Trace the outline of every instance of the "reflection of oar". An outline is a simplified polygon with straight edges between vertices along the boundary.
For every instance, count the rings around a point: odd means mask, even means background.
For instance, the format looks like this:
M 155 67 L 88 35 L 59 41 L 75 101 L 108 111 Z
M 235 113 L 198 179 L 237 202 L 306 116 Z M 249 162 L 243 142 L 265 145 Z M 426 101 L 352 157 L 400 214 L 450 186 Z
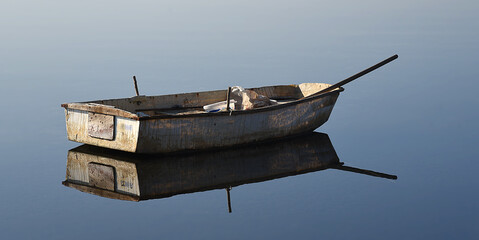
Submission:
M 331 86 L 313 94 L 309 96 L 308 97 L 317 95 L 328 92 L 332 90 L 342 86 L 356 79 L 373 71 L 394 60 L 398 58 L 398 55 L 394 55 L 382 61 L 377 64 L 366 69 L 356 74 L 337 83 Z
M 344 163 L 340 163 L 339 165 L 331 167 L 331 168 L 340 170 L 358 173 L 372 176 L 396 180 L 397 178 L 397 176 L 395 175 L 391 175 L 383 173 L 373 171 L 369 170 L 362 169 L 351 167 L 341 165 Z

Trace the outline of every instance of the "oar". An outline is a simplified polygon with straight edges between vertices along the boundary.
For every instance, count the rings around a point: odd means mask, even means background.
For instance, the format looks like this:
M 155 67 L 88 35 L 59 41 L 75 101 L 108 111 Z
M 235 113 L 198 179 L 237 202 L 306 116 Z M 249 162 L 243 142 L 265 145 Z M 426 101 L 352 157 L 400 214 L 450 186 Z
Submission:
M 328 92 L 332 90 L 342 86 L 356 79 L 373 71 L 396 59 L 398 58 L 398 55 L 396 54 L 380 62 L 375 65 L 368 68 L 358 73 L 339 82 L 329 87 L 308 96 L 308 97 L 317 95 Z

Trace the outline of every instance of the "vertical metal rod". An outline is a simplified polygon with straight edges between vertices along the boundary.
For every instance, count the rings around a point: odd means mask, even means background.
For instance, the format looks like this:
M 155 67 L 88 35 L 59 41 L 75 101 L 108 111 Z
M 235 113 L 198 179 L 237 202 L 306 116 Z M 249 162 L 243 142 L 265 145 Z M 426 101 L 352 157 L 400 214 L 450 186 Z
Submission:
M 139 96 L 139 92 L 137 84 L 136 76 L 133 76 L 135 90 L 136 92 L 136 96 Z
M 231 203 L 230 194 L 230 190 L 232 189 L 231 187 L 227 187 L 226 189 L 227 193 L 228 207 L 229 213 L 233 212 L 232 211 Z
M 231 87 L 228 87 L 227 96 L 227 111 L 228 111 L 232 110 L 230 108 L 230 99 L 231 91 Z

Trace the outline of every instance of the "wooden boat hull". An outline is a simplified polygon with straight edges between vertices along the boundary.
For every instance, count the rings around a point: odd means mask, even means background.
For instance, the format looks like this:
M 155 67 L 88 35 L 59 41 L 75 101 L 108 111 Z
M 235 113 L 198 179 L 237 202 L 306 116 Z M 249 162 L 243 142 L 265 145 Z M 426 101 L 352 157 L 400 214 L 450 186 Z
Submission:
M 115 108 L 106 108 L 101 105 L 107 101 L 98 101 L 99 105 L 64 104 L 65 110 L 68 140 L 130 152 L 145 153 L 161 153 L 224 147 L 274 139 L 313 131 L 328 120 L 339 94 L 344 89 L 338 89 L 318 96 L 306 97 L 283 104 L 255 109 L 242 111 L 175 115 L 164 115 L 140 117 L 135 114 Z M 210 103 L 224 98 L 224 91 L 208 92 L 208 101 L 203 101 L 205 93 L 192 93 L 181 96 L 185 105 L 192 104 L 196 105 Z M 100 119 L 96 121 L 111 121 L 110 126 L 92 130 L 92 119 L 95 118 L 94 114 L 113 116 L 111 120 Z M 266 94 L 274 92 L 281 97 L 278 93 L 292 91 L 281 89 L 286 86 L 277 86 L 270 89 L 259 89 L 256 91 Z M 128 100 L 130 104 L 136 100 L 132 98 Z M 165 98 L 166 103 L 170 98 Z M 124 103 L 115 103 L 119 105 Z

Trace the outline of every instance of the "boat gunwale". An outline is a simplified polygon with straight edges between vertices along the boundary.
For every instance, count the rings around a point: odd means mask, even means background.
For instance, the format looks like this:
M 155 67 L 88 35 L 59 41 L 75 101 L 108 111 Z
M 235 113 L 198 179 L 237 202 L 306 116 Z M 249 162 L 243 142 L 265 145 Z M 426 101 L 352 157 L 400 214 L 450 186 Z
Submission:
M 302 98 L 285 103 L 281 104 L 273 105 L 257 108 L 246 110 L 234 110 L 230 113 L 229 111 L 215 112 L 196 113 L 176 115 L 165 115 L 149 116 L 145 116 L 139 117 L 139 120 L 142 121 L 156 119 L 184 118 L 197 117 L 203 117 L 224 116 L 228 116 L 244 114 L 251 114 L 268 111 L 275 110 L 287 107 L 316 99 L 321 98 L 337 93 L 344 91 L 344 88 L 341 87 L 336 90 L 317 95 L 313 95 Z
M 322 94 L 316 95 L 314 94 L 285 103 L 257 108 L 246 110 L 234 110 L 231 112 L 227 111 L 217 112 L 208 112 L 185 114 L 173 114 L 150 116 L 139 116 L 134 113 L 118 108 L 110 108 L 109 105 L 99 104 L 92 106 L 87 105 L 96 102 L 94 101 L 71 103 L 67 103 L 61 104 L 61 107 L 68 109 L 79 110 L 110 115 L 122 117 L 142 121 L 157 119 L 181 118 L 222 116 L 231 115 L 252 114 L 260 112 L 275 110 L 299 104 L 316 99 L 321 98 L 344 91 L 343 86 Z M 105 100 L 95 100 L 98 101 L 118 100 L 116 99 L 107 99 Z M 200 93 L 202 92 L 193 92 L 189 93 L 182 93 L 185 94 L 189 94 Z M 161 96 L 178 95 L 176 94 L 169 94 L 167 95 L 159 95 Z M 279 87 L 284 85 L 275 85 Z M 204 91 L 208 93 L 213 91 Z M 143 97 L 151 97 L 149 96 L 140 96 Z M 275 87 L 273 86 L 265 86 L 268 87 Z M 283 86 L 289 86 L 288 84 Z
M 78 103 L 67 103 L 61 104 L 61 107 L 65 108 L 67 110 L 76 110 L 102 114 L 114 116 L 118 117 L 122 117 L 135 120 L 139 120 L 140 118 L 139 116 L 131 112 L 118 108 L 112 108 L 111 106 L 102 104 L 90 105 L 93 102 L 82 102 Z

